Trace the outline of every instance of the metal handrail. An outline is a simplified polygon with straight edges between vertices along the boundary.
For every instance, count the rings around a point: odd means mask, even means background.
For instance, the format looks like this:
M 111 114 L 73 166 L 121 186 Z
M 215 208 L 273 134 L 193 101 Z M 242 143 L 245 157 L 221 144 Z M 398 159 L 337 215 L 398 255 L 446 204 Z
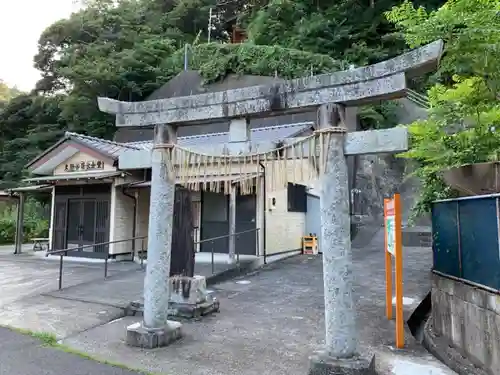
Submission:
M 63 270 L 63 258 L 68 255 L 68 252 L 75 251 L 98 246 L 102 246 L 131 241 L 142 240 L 142 249 L 137 251 L 140 260 L 141 268 L 143 268 L 144 258 L 143 254 L 146 252 L 144 244 L 144 240 L 148 238 L 148 236 L 142 236 L 121 240 L 111 241 L 89 245 L 86 245 L 78 247 L 51 251 L 47 252 L 47 255 L 60 255 L 59 270 L 59 280 L 58 289 L 62 290 Z M 248 233 L 256 233 L 256 246 L 258 251 L 259 243 L 259 239 L 258 234 L 261 228 L 256 228 L 231 234 L 215 237 L 198 241 L 194 241 L 194 245 L 209 242 L 213 244 L 215 241 L 233 236 L 236 237 Z M 104 277 L 106 280 L 108 271 L 109 249 L 108 246 L 105 257 Z M 211 265 L 212 275 L 215 271 L 214 250 L 214 246 L 212 246 L 211 253 Z M 237 247 L 235 247 L 235 252 L 237 264 L 240 262 L 240 254 Z M 135 254 L 132 254 L 132 261 L 134 258 Z
M 411 89 L 407 89 L 407 98 L 415 104 L 422 107 L 426 109 L 430 109 L 430 102 L 427 96 L 420 93 Z
M 98 246 L 102 246 L 112 244 L 131 241 L 133 240 L 137 240 L 146 238 L 148 236 L 142 236 L 140 237 L 136 237 L 122 240 L 110 241 L 106 242 L 87 245 L 77 247 L 58 250 L 55 250 L 47 251 L 47 256 L 61 253 L 65 253 L 71 251 L 81 250 L 83 249 L 90 248 Z M 109 250 L 108 253 L 109 255 Z
M 200 244 L 206 242 L 212 241 L 225 238 L 229 238 L 229 237 L 247 233 L 259 231 L 260 229 L 261 228 L 256 228 L 254 229 L 249 230 L 233 233 L 235 234 L 231 234 L 220 236 L 207 239 L 194 242 L 195 245 Z
M 62 289 L 63 269 L 63 258 L 68 255 L 68 252 L 79 251 L 83 249 L 95 247 L 100 246 L 104 246 L 112 244 L 126 242 L 131 241 L 142 240 L 142 247 L 144 247 L 144 240 L 148 236 L 142 236 L 121 240 L 111 241 L 100 243 L 82 246 L 73 248 L 69 248 L 60 250 L 48 251 L 46 256 L 51 255 L 60 255 L 59 270 L 59 276 L 58 289 L 60 290 Z M 108 262 L 110 254 L 109 251 L 109 245 L 105 254 L 104 276 L 105 280 L 107 278 L 108 268 Z M 132 254 L 132 259 L 133 261 L 134 254 Z
M 213 245 L 214 241 L 226 238 L 231 238 L 229 237 L 234 236 L 236 237 L 242 234 L 250 233 L 255 232 L 256 238 L 256 245 L 258 250 L 259 243 L 259 239 L 258 235 L 260 228 L 256 228 L 254 229 L 248 230 L 222 236 L 215 237 L 195 242 L 195 245 L 206 242 L 211 242 L 212 244 Z M 211 247 L 211 268 L 212 276 L 215 272 L 215 267 L 214 254 L 215 254 L 214 250 L 214 246 Z M 236 263 L 239 265 L 240 261 L 240 253 L 239 255 L 238 247 L 235 246 Z
M 194 241 L 195 246 L 199 244 L 209 242 L 213 244 L 216 241 L 222 239 L 229 238 L 232 236 L 238 236 L 243 234 L 255 232 L 256 236 L 256 245 L 258 250 L 259 243 L 259 239 L 258 234 L 261 228 L 254 228 L 256 229 L 244 230 L 246 231 L 237 232 L 233 234 L 224 235 L 198 241 Z M 211 251 L 211 265 L 212 275 L 215 271 L 215 261 L 214 256 L 215 252 L 214 250 L 214 246 L 212 246 Z M 240 255 L 237 247 L 235 247 L 235 252 L 237 264 L 239 264 L 240 260 Z M 141 260 L 141 267 L 143 267 L 143 261 L 144 257 L 140 256 Z

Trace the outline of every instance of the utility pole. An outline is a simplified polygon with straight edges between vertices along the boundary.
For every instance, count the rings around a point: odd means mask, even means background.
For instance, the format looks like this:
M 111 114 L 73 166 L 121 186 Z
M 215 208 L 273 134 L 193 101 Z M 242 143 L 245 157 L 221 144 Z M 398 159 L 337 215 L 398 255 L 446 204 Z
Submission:
M 209 10 L 208 30 L 208 43 L 210 43 L 211 39 L 212 21 L 213 16 L 212 13 L 212 6 Z
M 189 47 L 187 43 L 184 46 L 184 71 L 187 71 L 188 69 L 188 49 Z

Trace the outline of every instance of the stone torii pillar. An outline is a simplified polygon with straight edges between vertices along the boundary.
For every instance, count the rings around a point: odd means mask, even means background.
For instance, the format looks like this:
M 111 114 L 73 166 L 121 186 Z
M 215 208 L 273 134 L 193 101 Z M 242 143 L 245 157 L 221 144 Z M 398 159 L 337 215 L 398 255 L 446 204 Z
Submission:
M 318 119 L 320 130 L 330 132 L 326 147 L 327 152 L 325 170 L 321 179 L 320 204 L 321 226 L 321 245 L 323 257 L 323 267 L 325 310 L 325 333 L 326 350 L 329 355 L 338 358 L 354 356 L 356 352 L 357 340 L 355 309 L 352 293 L 353 284 L 352 277 L 352 271 L 349 202 L 350 198 L 348 168 L 343 146 L 345 135 L 347 129 L 338 117 L 340 106 L 330 105 L 320 106 Z
M 176 129 L 174 125 L 155 125 L 152 158 L 152 173 L 148 236 L 148 251 L 148 261 L 144 283 L 144 305 L 143 322 L 133 324 L 127 328 L 126 341 L 128 345 L 149 348 L 154 348 L 167 345 L 181 336 L 181 323 L 167 320 L 168 316 L 170 296 L 170 287 L 169 283 L 170 275 L 172 230 L 175 189 L 175 176 L 171 172 L 168 164 L 170 148 L 176 141 Z
M 348 134 L 345 124 L 345 108 L 341 105 L 322 105 L 318 111 L 319 130 L 330 133 L 326 140 L 326 165 L 321 180 L 321 197 L 320 204 L 321 226 L 321 245 L 323 256 L 323 269 L 325 312 L 325 349 L 311 357 L 310 375 L 359 375 L 367 374 L 370 362 L 358 356 L 358 332 L 356 328 L 356 307 L 353 295 L 353 278 L 351 245 L 349 203 L 349 183 L 347 155 L 354 155 L 401 152 L 408 150 L 408 134 L 406 128 L 357 132 Z

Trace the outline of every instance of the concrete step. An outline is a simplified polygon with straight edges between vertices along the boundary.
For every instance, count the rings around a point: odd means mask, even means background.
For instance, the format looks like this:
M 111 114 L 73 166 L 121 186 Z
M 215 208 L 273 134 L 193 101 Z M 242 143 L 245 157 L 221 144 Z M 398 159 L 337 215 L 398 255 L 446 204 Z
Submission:
M 392 347 L 386 347 L 375 352 L 374 364 L 374 370 L 377 375 L 458 375 L 422 348 L 418 348 L 399 350 Z
M 402 232 L 402 236 L 403 246 L 412 247 L 432 247 L 432 231 L 430 227 L 421 226 L 423 227 L 411 227 L 403 228 Z

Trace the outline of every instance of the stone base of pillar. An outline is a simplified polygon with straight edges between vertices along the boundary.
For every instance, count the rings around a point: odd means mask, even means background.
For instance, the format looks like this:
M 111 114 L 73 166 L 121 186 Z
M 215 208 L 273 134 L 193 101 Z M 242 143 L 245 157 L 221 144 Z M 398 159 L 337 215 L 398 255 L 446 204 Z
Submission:
M 308 375 L 376 375 L 369 361 L 359 357 L 355 357 L 347 359 L 341 359 L 332 357 L 324 352 L 319 352 L 310 357 L 310 365 Z
M 174 321 L 169 321 L 166 327 L 159 329 L 153 329 L 146 327 L 140 322 L 131 325 L 127 327 L 126 338 L 126 344 L 133 347 L 138 347 L 148 349 L 152 349 L 160 347 L 164 347 L 181 338 L 181 323 Z

